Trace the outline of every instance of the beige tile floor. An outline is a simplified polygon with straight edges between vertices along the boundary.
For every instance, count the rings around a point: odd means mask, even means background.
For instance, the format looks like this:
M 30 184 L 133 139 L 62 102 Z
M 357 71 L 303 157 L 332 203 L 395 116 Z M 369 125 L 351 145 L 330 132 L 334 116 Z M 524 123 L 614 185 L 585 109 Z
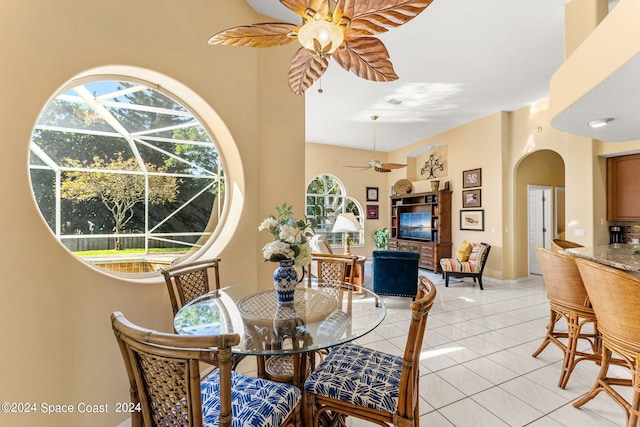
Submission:
M 537 427 L 556 426 L 594 427 L 623 426 L 627 423 L 623 410 L 603 392 L 580 409 L 573 408 L 572 403 L 589 390 L 598 371 L 598 367 L 593 362 L 585 361 L 578 364 L 564 390 L 557 387 L 562 360 L 562 352 L 551 344 L 536 358 L 530 357 L 541 342 L 548 321 L 549 307 L 541 277 L 534 276 L 515 285 L 485 281 L 483 292 L 470 279 L 448 286 L 438 285 L 436 301 L 429 315 L 422 353 L 420 385 L 420 424 L 427 427 L 453 426 L 464 427 L 533 426 Z M 372 332 L 358 341 L 359 344 L 390 353 L 401 354 L 404 346 L 410 310 L 408 299 L 385 297 L 388 312 L 384 322 Z M 350 417 L 347 424 L 351 427 L 366 427 L 374 425 Z M 614 375 L 628 378 L 629 374 L 619 367 L 613 367 Z M 629 400 L 631 396 L 629 388 L 621 388 L 621 393 Z

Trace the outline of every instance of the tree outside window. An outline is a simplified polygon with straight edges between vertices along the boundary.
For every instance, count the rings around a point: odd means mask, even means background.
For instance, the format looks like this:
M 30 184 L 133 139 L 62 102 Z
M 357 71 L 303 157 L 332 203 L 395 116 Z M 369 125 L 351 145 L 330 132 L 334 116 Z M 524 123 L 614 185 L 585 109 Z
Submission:
M 225 176 L 221 156 L 213 138 L 190 110 L 154 84 L 132 80 L 102 80 L 73 85 L 59 94 L 46 105 L 33 131 L 29 167 L 34 197 L 44 219 L 60 242 L 78 256 L 100 253 L 102 257 L 125 250 L 140 254 L 167 252 L 175 258 L 202 247 L 218 227 L 224 203 L 224 188 Z

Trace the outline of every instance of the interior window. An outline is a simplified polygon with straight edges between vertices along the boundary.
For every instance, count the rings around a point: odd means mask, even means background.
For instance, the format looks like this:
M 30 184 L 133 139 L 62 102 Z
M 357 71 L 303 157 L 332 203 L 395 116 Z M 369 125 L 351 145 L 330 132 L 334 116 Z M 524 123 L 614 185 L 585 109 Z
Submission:
M 33 131 L 29 162 L 31 182 L 35 200 L 44 219 L 55 236 L 66 248 L 85 261 L 103 268 L 131 273 L 154 271 L 178 258 L 201 248 L 214 233 L 219 224 L 225 198 L 225 177 L 222 159 L 216 143 L 194 113 L 171 94 L 150 83 L 119 78 L 83 81 L 66 88 L 46 105 Z
M 307 216 L 311 217 L 317 214 L 325 216 L 324 220 L 320 221 L 316 229 L 316 234 L 324 235 L 332 246 L 343 246 L 344 233 L 331 233 L 336 218 L 340 213 L 351 212 L 359 221 L 364 229 L 364 219 L 362 213 L 363 211 L 361 206 L 356 199 L 348 196 L 343 185 L 337 177 L 330 175 L 318 175 L 309 184 L 307 188 L 306 199 L 306 210 Z M 351 246 L 360 246 L 364 245 L 364 231 L 357 232 L 348 232 Z

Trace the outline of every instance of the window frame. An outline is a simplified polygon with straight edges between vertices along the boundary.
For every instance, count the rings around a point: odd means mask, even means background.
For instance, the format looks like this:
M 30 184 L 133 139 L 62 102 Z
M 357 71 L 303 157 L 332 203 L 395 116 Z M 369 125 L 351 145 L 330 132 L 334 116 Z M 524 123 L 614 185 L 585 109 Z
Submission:
M 348 195 L 345 187 L 341 180 L 335 176 L 330 174 L 319 174 L 312 179 L 307 186 L 306 193 L 306 202 L 305 211 L 308 217 L 312 217 L 317 211 L 316 207 L 320 207 L 320 212 L 325 218 L 321 220 L 315 230 L 315 234 L 323 235 L 327 240 L 332 248 L 339 248 L 344 247 L 344 233 L 333 233 L 330 231 L 334 223 L 337 216 L 342 213 L 349 212 L 353 213 L 360 223 L 362 227 L 362 231 L 352 232 L 348 233 L 351 247 L 365 247 L 365 242 L 364 225 L 365 213 L 361 205 L 356 198 Z M 310 188 L 315 185 L 317 189 L 325 191 L 319 192 L 310 192 Z M 325 209 L 332 209 L 329 213 Z M 325 203 L 318 203 L 323 200 Z
M 175 262 L 176 259 L 192 260 L 198 258 L 213 247 L 220 247 L 221 243 L 215 242 L 221 234 L 227 234 L 222 229 L 229 218 L 229 193 L 225 187 L 230 187 L 226 157 L 217 134 L 221 134 L 226 143 L 233 142 L 228 130 L 219 117 L 213 112 L 213 119 L 204 120 L 201 118 L 211 116 L 212 110 L 201 98 L 179 83 L 159 74 L 130 67 L 124 67 L 131 73 L 122 73 L 88 72 L 69 81 L 46 102 L 45 109 L 53 101 L 73 88 L 92 83 L 104 81 L 124 82 L 134 85 L 138 84 L 153 90 L 168 98 L 182 109 L 181 114 L 186 114 L 204 131 L 212 148 L 216 152 L 217 180 L 220 190 L 213 196 L 216 201 L 209 214 L 216 216 L 215 222 L 210 219 L 203 230 L 198 230 L 198 234 L 206 238 L 196 238 L 196 243 L 184 245 L 192 248 L 188 251 L 174 254 L 168 263 Z M 37 202 L 36 207 L 56 239 L 64 247 L 62 239 L 75 237 L 61 231 L 59 209 L 60 203 L 59 188 L 56 192 L 56 224 L 51 225 L 46 219 Z M 158 225 L 153 223 L 154 227 L 146 227 L 139 235 L 145 239 L 144 256 L 136 254 L 126 258 L 149 259 L 148 244 L 149 239 L 166 240 L 166 236 L 152 232 Z M 60 164 L 54 164 L 44 163 L 55 175 L 59 175 L 61 170 Z M 145 73 L 145 77 L 153 76 L 160 77 L 159 80 L 142 78 L 136 75 Z M 222 126 L 218 132 L 211 131 L 211 123 Z M 190 145 L 197 145 L 197 141 L 191 144 L 192 139 L 185 139 L 179 142 Z M 121 271 L 113 271 L 108 269 L 104 271 L 120 276 Z M 33 140 L 29 155 L 34 156 Z M 95 266 L 94 262 L 89 262 L 85 259 L 78 257 L 89 264 Z M 123 277 L 132 278 L 133 274 L 127 273 Z M 147 171 L 142 168 L 143 173 L 148 181 Z M 131 233 L 119 235 L 131 238 Z M 33 167 L 33 163 L 29 161 L 29 170 Z M 107 233 L 110 238 L 116 233 Z M 35 156 L 42 161 L 42 155 Z M 181 205 L 187 205 L 192 199 Z M 150 274 L 142 273 L 146 278 Z M 34 128 L 34 134 L 37 129 L 37 124 Z M 232 209 L 237 210 L 238 205 Z M 179 244 L 184 242 L 174 241 Z M 232 154 L 236 154 L 232 148 Z M 154 271 L 153 276 L 158 274 Z M 32 183 L 32 193 L 34 188 Z

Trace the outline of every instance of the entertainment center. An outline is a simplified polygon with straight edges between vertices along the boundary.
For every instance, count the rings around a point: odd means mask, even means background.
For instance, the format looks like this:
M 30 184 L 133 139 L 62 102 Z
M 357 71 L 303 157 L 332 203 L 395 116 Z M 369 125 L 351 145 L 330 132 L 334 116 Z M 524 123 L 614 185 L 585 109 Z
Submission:
M 420 253 L 419 267 L 436 272 L 440 272 L 440 258 L 451 258 L 451 191 L 444 190 L 440 191 L 411 194 L 395 195 L 390 197 L 390 213 L 391 217 L 390 236 L 388 243 L 388 250 L 397 250 L 412 251 Z

